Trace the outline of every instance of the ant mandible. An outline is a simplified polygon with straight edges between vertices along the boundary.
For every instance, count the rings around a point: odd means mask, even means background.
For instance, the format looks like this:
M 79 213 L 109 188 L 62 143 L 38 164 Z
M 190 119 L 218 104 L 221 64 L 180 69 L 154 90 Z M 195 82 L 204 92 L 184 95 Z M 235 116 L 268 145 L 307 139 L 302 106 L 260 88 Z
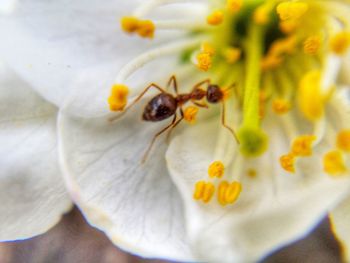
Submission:
M 202 108 L 208 108 L 208 105 L 198 102 L 206 97 L 207 102 L 213 104 L 222 103 L 221 124 L 230 131 L 237 143 L 239 143 L 237 136 L 233 129 L 226 124 L 225 117 L 225 113 L 224 92 L 218 85 L 212 84 L 208 78 L 196 84 L 189 93 L 184 93 L 180 94 L 178 91 L 177 81 L 174 75 L 170 77 L 170 78 L 167 84 L 168 89 L 172 83 L 176 95 L 171 94 L 156 84 L 152 83 L 146 87 L 143 91 L 130 105 L 126 107 L 123 113 L 109 120 L 113 121 L 119 119 L 123 114 L 137 103 L 147 92 L 151 88 L 157 88 L 161 93 L 155 96 L 148 102 L 143 111 L 142 120 L 153 122 L 158 122 L 166 119 L 172 116 L 174 116 L 171 123 L 155 134 L 142 160 L 142 164 L 145 162 L 150 151 L 158 136 L 160 135 L 169 129 L 168 136 L 169 137 L 171 132 L 184 118 L 184 113 L 182 107 L 184 104 L 190 101 L 195 105 Z M 181 117 L 177 119 L 177 109 L 179 109 Z M 207 86 L 206 90 L 200 88 L 206 84 Z

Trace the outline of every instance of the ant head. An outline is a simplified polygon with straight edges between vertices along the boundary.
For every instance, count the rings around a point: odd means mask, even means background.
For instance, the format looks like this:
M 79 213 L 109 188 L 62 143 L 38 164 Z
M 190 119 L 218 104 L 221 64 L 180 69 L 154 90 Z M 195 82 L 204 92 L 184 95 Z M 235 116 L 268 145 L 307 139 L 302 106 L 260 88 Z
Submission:
M 207 89 L 207 101 L 210 103 L 216 103 L 221 102 L 224 96 L 223 92 L 219 86 L 218 85 L 210 84 Z

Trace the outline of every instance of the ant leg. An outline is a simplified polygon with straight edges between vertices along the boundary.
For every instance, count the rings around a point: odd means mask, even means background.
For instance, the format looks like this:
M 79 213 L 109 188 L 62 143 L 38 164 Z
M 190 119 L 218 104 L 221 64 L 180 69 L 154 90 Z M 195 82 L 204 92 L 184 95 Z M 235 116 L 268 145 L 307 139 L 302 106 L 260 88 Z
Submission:
M 194 85 L 193 89 L 192 90 L 192 91 L 197 89 L 204 84 L 210 85 L 211 81 L 210 83 L 210 79 L 206 79 Z
M 154 136 L 151 142 L 142 159 L 141 163 L 145 163 L 149 154 L 151 150 L 153 145 L 158 137 L 159 136 L 164 132 L 174 125 L 174 124 L 176 121 L 177 117 L 176 112 L 174 116 L 174 117 L 171 123 L 165 127 L 157 133 Z
M 180 108 L 180 112 L 181 116 L 179 120 L 178 120 L 173 124 L 171 128 L 168 132 L 166 139 L 167 143 L 169 143 L 172 131 L 184 118 L 184 114 L 182 108 Z
M 226 110 L 225 103 L 226 102 L 222 101 L 222 106 L 221 121 L 222 125 L 230 131 L 237 143 L 238 144 L 239 144 L 239 140 L 236 134 L 233 129 L 229 127 L 226 123 L 225 114 L 226 116 Z
M 172 75 L 169 80 L 167 84 L 167 90 L 170 86 L 172 82 L 173 83 L 173 87 L 176 94 L 178 94 L 178 87 L 176 77 L 175 75 Z
M 209 108 L 207 104 L 205 103 L 201 103 L 194 101 L 192 101 L 193 104 L 199 107 L 204 108 Z
M 108 120 L 111 122 L 112 122 L 119 119 L 120 118 L 133 106 L 142 98 L 149 89 L 153 87 L 154 88 L 158 89 L 161 93 L 166 93 L 166 91 L 164 90 L 156 84 L 155 83 L 151 83 L 150 85 L 146 87 L 140 95 L 130 104 L 123 110 L 123 112 L 118 115 L 113 117 Z

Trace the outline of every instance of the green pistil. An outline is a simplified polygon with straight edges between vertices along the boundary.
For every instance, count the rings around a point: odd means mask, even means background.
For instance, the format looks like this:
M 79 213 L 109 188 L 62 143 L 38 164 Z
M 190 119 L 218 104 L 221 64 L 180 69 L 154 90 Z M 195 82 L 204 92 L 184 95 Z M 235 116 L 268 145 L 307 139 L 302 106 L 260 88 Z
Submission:
M 245 43 L 246 65 L 245 63 L 246 76 L 244 88 L 243 113 L 243 122 L 241 127 L 239 130 L 238 135 L 240 142 L 240 149 L 242 154 L 249 157 L 256 157 L 263 153 L 267 147 L 267 137 L 260 127 L 260 116 L 259 111 L 260 105 L 259 101 L 261 72 L 260 67 L 260 63 L 263 53 L 264 43 L 263 39 L 264 35 L 263 27 L 257 25 L 252 22 L 249 26 L 247 39 Z

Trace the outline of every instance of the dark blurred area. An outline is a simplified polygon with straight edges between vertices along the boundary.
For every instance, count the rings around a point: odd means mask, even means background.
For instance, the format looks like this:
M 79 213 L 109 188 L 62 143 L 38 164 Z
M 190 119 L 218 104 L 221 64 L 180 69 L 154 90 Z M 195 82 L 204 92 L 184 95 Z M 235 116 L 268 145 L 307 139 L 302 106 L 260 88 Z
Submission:
M 139 257 L 125 253 L 114 246 L 103 233 L 88 225 L 76 207 L 71 212 L 64 216 L 60 223 L 48 232 L 40 236 L 28 240 L 13 242 L 0 243 L 0 263 L 136 263 L 140 262 L 151 263 L 160 263 L 169 261 L 150 259 L 143 259 Z M 276 252 L 260 263 L 336 263 L 341 262 L 338 244 L 331 233 L 328 219 L 325 219 L 311 234 L 304 239 L 286 247 Z

